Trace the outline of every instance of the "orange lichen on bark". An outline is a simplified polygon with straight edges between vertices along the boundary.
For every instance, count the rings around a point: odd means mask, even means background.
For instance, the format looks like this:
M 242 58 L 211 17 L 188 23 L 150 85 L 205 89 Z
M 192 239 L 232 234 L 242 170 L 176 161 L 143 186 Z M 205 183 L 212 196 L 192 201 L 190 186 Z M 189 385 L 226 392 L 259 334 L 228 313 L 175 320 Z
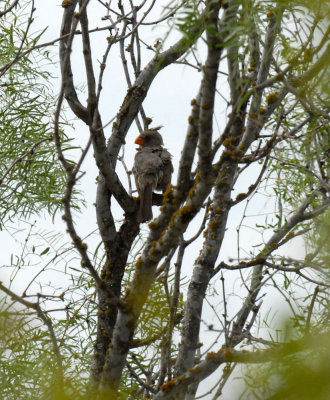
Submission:
M 232 146 L 236 146 L 239 142 L 239 138 L 237 137 L 230 137 L 226 138 L 223 142 L 223 145 L 226 147 Z
M 249 117 L 253 119 L 257 119 L 257 114 L 253 113 L 249 113 Z
M 173 185 L 169 185 L 163 195 L 163 202 L 166 203 L 170 202 L 170 197 L 169 197 L 173 190 Z
M 160 389 L 164 392 L 169 392 L 174 385 L 176 380 L 175 379 L 171 379 L 171 380 L 167 382 L 162 385 L 161 385 Z
M 150 229 L 154 229 L 157 228 L 158 224 L 157 222 L 153 221 L 149 223 L 148 226 Z
M 201 174 L 197 173 L 194 183 L 192 187 L 189 191 L 189 197 L 192 197 L 194 194 L 197 186 L 200 181 L 200 175 Z
M 143 258 L 139 257 L 136 263 L 136 269 L 139 269 L 142 263 L 142 259 Z
M 157 241 L 153 241 L 151 245 L 150 251 L 149 252 L 150 254 L 154 254 L 156 251 L 156 249 Z
M 173 220 L 176 216 L 180 215 L 184 215 L 190 213 L 192 210 L 192 206 L 190 205 L 186 205 L 182 207 L 174 213 L 172 218 Z
M 277 92 L 273 92 L 269 93 L 266 97 L 266 101 L 268 104 L 272 104 L 276 102 L 278 98 Z
M 256 262 L 258 263 L 262 263 L 265 262 L 266 258 L 267 257 L 260 256 L 256 258 Z
M 231 353 L 232 348 L 231 347 L 227 347 L 224 352 L 225 356 L 228 357 L 232 354 Z
M 141 339 L 133 339 L 131 343 L 132 346 L 135 346 L 140 344 L 141 343 Z
M 188 372 L 194 373 L 199 372 L 201 368 L 199 367 L 201 366 L 196 366 L 192 368 L 188 368 Z
M 235 201 L 239 201 L 244 199 L 246 196 L 246 194 L 244 193 L 239 193 L 236 198 Z
M 217 356 L 217 353 L 213 352 L 209 352 L 208 354 L 207 352 L 206 359 L 206 360 L 214 358 Z
M 295 236 L 295 233 L 293 232 L 288 233 L 285 237 L 284 240 L 285 241 L 287 241 Z
M 220 221 L 218 220 L 220 219 L 216 219 L 214 220 L 209 222 L 209 228 L 213 230 L 218 226 Z
M 192 208 L 192 206 L 188 205 L 183 206 L 181 209 L 178 210 L 178 214 L 183 215 L 191 212 Z
M 226 173 L 224 169 L 222 169 L 219 174 L 220 178 L 224 178 L 226 175 Z
M 224 150 L 223 156 L 224 154 L 224 158 L 229 159 L 227 158 L 232 158 L 232 159 L 236 158 L 236 154 L 235 151 L 230 150 L 226 150 L 225 152 Z
M 164 392 L 169 392 L 174 385 L 178 382 L 179 383 L 185 379 L 185 374 L 183 374 L 179 376 L 179 377 L 171 379 L 171 380 L 163 384 L 160 389 Z
M 69 0 L 63 0 L 61 6 L 64 8 L 66 8 L 70 6 L 71 5 L 71 1 Z

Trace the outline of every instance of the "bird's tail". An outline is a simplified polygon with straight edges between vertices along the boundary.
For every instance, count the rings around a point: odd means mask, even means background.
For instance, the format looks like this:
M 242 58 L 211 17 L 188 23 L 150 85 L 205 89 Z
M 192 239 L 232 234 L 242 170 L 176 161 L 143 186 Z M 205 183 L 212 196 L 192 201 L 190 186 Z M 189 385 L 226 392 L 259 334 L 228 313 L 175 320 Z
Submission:
M 153 218 L 152 209 L 152 203 L 153 187 L 152 183 L 148 183 L 144 186 L 143 191 L 140 195 L 140 205 L 139 209 L 138 218 L 139 222 L 145 222 L 150 220 Z

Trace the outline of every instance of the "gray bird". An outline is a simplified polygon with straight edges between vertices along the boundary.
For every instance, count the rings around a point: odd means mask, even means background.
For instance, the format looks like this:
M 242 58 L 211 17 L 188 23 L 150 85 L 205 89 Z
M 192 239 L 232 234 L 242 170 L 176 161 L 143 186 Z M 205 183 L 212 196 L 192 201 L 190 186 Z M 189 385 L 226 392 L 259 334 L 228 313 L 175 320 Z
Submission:
M 159 128 L 145 130 L 135 139 L 135 144 L 141 145 L 140 146 L 135 156 L 133 170 L 136 185 L 140 198 L 140 206 L 138 214 L 138 222 L 145 222 L 153 219 L 152 208 L 152 198 L 154 190 L 165 191 L 170 183 L 173 170 L 173 166 L 171 160 L 171 155 L 167 150 L 163 148 L 163 138 L 157 130 Z

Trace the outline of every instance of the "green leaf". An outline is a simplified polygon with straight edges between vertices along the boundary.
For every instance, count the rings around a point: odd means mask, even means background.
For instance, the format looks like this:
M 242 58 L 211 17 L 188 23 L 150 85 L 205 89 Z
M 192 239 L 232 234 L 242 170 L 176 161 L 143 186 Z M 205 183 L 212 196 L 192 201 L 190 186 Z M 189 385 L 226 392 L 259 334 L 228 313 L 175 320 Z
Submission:
M 47 254 L 49 252 L 50 248 L 51 247 L 48 247 L 44 249 L 40 254 L 41 255 Z

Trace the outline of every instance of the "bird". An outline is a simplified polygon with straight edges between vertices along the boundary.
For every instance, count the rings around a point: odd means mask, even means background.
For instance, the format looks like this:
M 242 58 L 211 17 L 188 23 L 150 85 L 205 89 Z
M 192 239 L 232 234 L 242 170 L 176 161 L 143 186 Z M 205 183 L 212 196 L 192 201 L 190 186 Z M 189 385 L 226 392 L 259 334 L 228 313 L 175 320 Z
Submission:
M 138 214 L 138 220 L 140 223 L 148 221 L 153 218 L 152 209 L 152 198 L 154 190 L 165 192 L 167 188 L 170 184 L 173 171 L 173 166 L 171 160 L 172 156 L 163 146 L 163 140 L 161 135 L 157 130 L 161 127 L 145 129 L 135 140 L 135 144 L 140 146 L 137 150 L 134 160 L 133 171 L 137 190 L 140 198 L 140 202 Z

